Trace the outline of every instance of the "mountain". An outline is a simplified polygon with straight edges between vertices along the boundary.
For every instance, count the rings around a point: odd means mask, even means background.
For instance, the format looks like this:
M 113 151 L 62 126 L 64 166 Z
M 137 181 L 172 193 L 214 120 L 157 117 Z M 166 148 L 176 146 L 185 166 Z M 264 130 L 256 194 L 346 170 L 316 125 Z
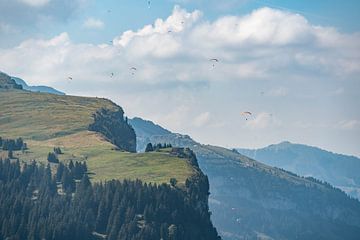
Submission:
M 302 176 L 310 176 L 320 180 L 325 181 L 341 189 L 350 195 L 359 199 L 360 199 L 360 159 L 356 157 L 333 153 L 322 149 L 300 144 L 295 144 L 288 142 L 283 142 L 281 143 L 268 146 L 264 148 L 251 150 L 252 149 L 237 149 L 238 152 L 249 157 L 257 160 L 268 165 L 284 169 L 295 173 Z
M 174 133 L 168 133 L 154 124 L 150 127 L 151 131 L 147 132 L 145 126 L 149 126 L 149 122 L 140 125 L 138 118 L 135 125 L 132 120 L 128 121 L 134 128 L 137 135 L 137 144 L 138 150 L 143 149 L 148 140 L 153 143 L 170 143 L 174 146 L 182 146 L 191 148 L 196 154 L 201 168 L 209 179 L 211 193 L 209 202 L 212 215 L 212 220 L 224 239 L 234 240 L 243 239 L 358 239 L 360 232 L 360 202 L 347 196 L 344 192 L 327 184 L 313 178 L 305 178 L 284 170 L 266 165 L 240 154 L 236 151 L 214 146 L 199 144 L 188 136 Z M 158 132 L 152 132 L 156 128 L 161 130 Z
M 39 92 L 55 94 L 60 95 L 64 95 L 66 94 L 62 92 L 55 89 L 51 87 L 45 86 L 28 86 L 26 82 L 23 79 L 15 77 L 10 76 L 7 74 L 0 71 L 0 86 L 3 86 L 3 88 L 10 88 L 21 89 L 33 92 Z M 7 84 L 4 84 L 6 80 Z M 11 85 L 12 87 L 9 86 Z
M 11 77 L 16 83 L 22 86 L 24 90 L 26 90 L 34 92 L 39 92 L 55 94 L 60 95 L 64 95 L 66 94 L 62 92 L 55 89 L 51 87 L 45 86 L 28 86 L 26 82 L 22 79 L 15 77 Z
M 209 184 L 208 179 L 201 171 L 195 154 L 188 148 L 159 147 L 155 151 L 144 153 L 136 153 L 136 135 L 121 107 L 107 99 L 71 96 L 25 91 L 7 75 L 0 80 L 0 191 L 5 194 L 0 194 L 0 220 L 2 224 L 0 231 L 0 239 L 23 239 L 29 235 L 36 239 L 197 239 L 209 240 L 219 239 L 216 231 L 211 222 L 208 207 Z
M 0 89 L 22 89 L 22 86 L 16 83 L 11 77 L 4 73 L 0 72 Z

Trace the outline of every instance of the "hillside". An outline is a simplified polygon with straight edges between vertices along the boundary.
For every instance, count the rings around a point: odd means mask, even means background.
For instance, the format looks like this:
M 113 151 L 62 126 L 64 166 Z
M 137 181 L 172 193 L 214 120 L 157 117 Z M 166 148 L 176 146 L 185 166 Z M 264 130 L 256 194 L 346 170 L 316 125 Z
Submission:
M 224 239 L 339 239 L 358 239 L 360 232 L 360 202 L 350 198 L 338 189 L 314 179 L 300 177 L 292 173 L 257 162 L 234 151 L 218 147 L 200 144 L 194 141 L 188 136 L 173 133 L 161 135 L 160 134 L 147 133 L 143 127 L 138 138 L 138 148 L 145 146 L 141 139 L 150 139 L 152 143 L 165 142 L 178 146 L 188 146 L 197 154 L 200 167 L 209 178 L 211 195 L 209 201 L 212 214 L 212 220 Z M 133 126 L 137 133 L 138 124 Z
M 219 239 L 216 229 L 211 222 L 208 204 L 209 186 L 208 179 L 200 169 L 195 154 L 188 148 L 157 147 L 154 151 L 145 153 L 136 153 L 136 136 L 134 130 L 129 124 L 121 107 L 105 99 L 70 96 L 31 92 L 18 89 L 12 79 L 7 78 L 0 85 L 5 87 L 0 89 L 0 191 L 5 194 L 0 194 L 0 239 L 135 239 L 177 239 L 202 240 Z
M 28 150 L 23 152 L 19 151 L 14 152 L 14 156 L 23 161 L 34 159 L 47 164 L 47 154 L 53 151 L 53 147 L 60 147 L 63 153 L 57 157 L 63 162 L 74 161 L 86 161 L 93 181 L 117 179 L 140 179 L 146 182 L 153 182 L 158 183 L 169 182 L 169 178 L 176 178 L 181 185 L 186 179 L 198 172 L 186 159 L 179 158 L 165 151 L 150 153 L 130 153 L 136 151 L 136 143 L 134 130 L 126 121 L 122 108 L 108 100 L 104 99 L 37 93 L 19 90 L 0 90 L 0 136 L 5 139 L 22 137 L 28 145 Z M 7 152 L 3 151 L 0 155 L 5 156 Z
M 302 176 L 310 176 L 327 182 L 343 190 L 353 197 L 360 199 L 360 159 L 356 157 L 333 153 L 318 148 L 300 144 L 295 144 L 288 142 L 281 142 L 283 143 L 271 145 L 267 147 L 259 149 L 236 149 L 242 154 L 271 166 L 282 168 Z

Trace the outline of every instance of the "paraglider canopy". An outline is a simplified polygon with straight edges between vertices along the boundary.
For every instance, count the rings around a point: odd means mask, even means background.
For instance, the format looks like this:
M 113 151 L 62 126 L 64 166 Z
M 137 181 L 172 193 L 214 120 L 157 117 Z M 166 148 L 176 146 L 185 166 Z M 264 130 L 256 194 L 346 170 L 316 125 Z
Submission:
M 249 117 L 252 116 L 252 113 L 248 111 L 244 111 L 246 112 L 241 112 L 241 115 L 246 117 L 245 118 L 247 121 Z
M 135 71 L 137 71 L 137 68 L 135 67 L 131 67 L 130 70 L 131 70 L 131 74 L 134 75 Z
M 213 63 L 212 66 L 215 67 L 215 63 L 219 62 L 220 61 L 216 58 L 213 58 L 208 60 L 211 61 Z

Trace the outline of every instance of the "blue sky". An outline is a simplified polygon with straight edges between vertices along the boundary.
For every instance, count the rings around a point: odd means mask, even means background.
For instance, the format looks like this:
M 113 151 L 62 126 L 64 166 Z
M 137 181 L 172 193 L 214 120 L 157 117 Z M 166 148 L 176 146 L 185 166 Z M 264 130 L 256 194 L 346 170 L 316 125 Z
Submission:
M 77 40 L 84 41 L 90 38 L 95 42 L 105 41 L 112 38 L 116 33 L 131 29 L 136 29 L 140 28 L 144 25 L 153 22 L 157 18 L 166 18 L 171 13 L 175 3 L 186 8 L 189 12 L 199 8 L 203 12 L 206 19 L 213 20 L 223 15 L 228 14 L 234 15 L 245 14 L 260 7 L 266 6 L 274 8 L 293 11 L 302 14 L 315 24 L 335 26 L 343 31 L 356 31 L 360 30 L 360 16 L 359 12 L 360 6 L 360 2 L 353 0 L 348 1 L 330 0 L 304 0 L 300 1 L 268 0 L 258 0 L 206 1 L 202 0 L 188 1 L 163 1 L 155 0 L 151 1 L 150 9 L 149 10 L 147 1 L 137 0 L 138 1 L 124 0 L 120 1 L 116 0 L 105 0 L 103 1 L 95 1 L 87 7 L 85 12 L 79 14 L 77 21 L 77 27 L 75 24 L 71 32 Z M 79 33 L 78 29 L 82 22 L 89 14 L 104 21 L 107 27 L 102 31 L 103 35 L 93 34 L 89 31 Z
M 41 14 L 55 15 L 55 19 L 46 23 L 46 21 L 39 23 L 36 15 L 31 16 L 29 21 L 25 24 L 27 19 L 20 14 L 13 13 L 19 8 L 17 4 L 3 15 L 0 19 L 6 22 L 6 15 L 10 15 L 14 18 L 25 18 L 24 22 L 18 21 L 19 25 L 15 26 L 18 31 L 12 34 L 13 40 L 0 40 L 0 44 L 8 46 L 15 44 L 31 36 L 46 37 L 51 37 L 62 31 L 68 32 L 72 36 L 72 40 L 80 42 L 100 43 L 112 40 L 112 38 L 120 33 L 129 29 L 137 29 L 142 27 L 146 24 L 152 23 L 158 18 L 165 18 L 171 14 L 175 3 L 191 11 L 198 9 L 204 13 L 204 19 L 213 20 L 224 15 L 240 15 L 248 13 L 260 7 L 269 7 L 277 9 L 290 11 L 304 15 L 311 23 L 338 28 L 341 32 L 352 32 L 360 30 L 360 2 L 355 0 L 342 1 L 338 0 L 306 0 L 298 1 L 292 0 L 288 1 L 282 0 L 234 0 L 218 1 L 212 0 L 208 1 L 202 0 L 152 0 L 149 9 L 147 0 L 138 0 L 134 1 L 128 0 L 76 0 L 80 3 L 76 6 L 56 6 L 47 10 L 46 6 L 37 9 L 36 13 Z M 83 24 L 89 17 L 101 20 L 105 26 L 99 31 L 84 28 Z M 10 5 L 8 0 L 0 0 L 0 6 Z M 58 1 L 59 2 L 72 2 L 68 0 Z M 34 0 L 34 2 L 41 2 L 42 0 Z M 62 8 L 64 12 L 57 10 Z
M 360 156 L 360 114 L 359 107 L 360 78 L 360 1 L 311 0 L 295 1 L 265 0 L 230 0 L 226 1 L 184 0 L 151 1 L 149 9 L 148 1 L 84 0 L 0 0 L 0 70 L 22 78 L 32 85 L 51 85 L 69 94 L 108 97 L 123 107 L 130 117 L 138 116 L 153 120 L 173 131 L 189 134 L 198 141 L 228 147 L 260 147 L 285 140 L 318 146 L 332 151 Z M 250 111 L 254 114 L 247 121 L 240 115 L 244 111 Z M 218 58 L 220 62 L 212 66 L 210 58 Z M 137 67 L 137 71 L 133 74 L 131 67 Z M 69 83 L 68 76 L 72 76 L 74 80 Z

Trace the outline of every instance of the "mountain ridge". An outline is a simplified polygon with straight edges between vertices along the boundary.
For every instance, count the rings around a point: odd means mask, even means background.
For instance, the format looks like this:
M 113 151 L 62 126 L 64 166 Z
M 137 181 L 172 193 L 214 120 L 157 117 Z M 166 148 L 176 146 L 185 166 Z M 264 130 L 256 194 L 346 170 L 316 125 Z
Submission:
M 228 149 L 209 145 L 203 145 L 193 140 L 189 136 L 173 133 L 163 135 L 151 133 L 147 134 L 144 126 L 138 123 L 133 125 L 136 133 L 141 127 L 141 134 L 137 135 L 138 151 L 145 147 L 147 141 L 154 143 L 170 143 L 174 146 L 185 146 L 190 148 L 197 154 L 200 167 L 209 178 L 211 195 L 209 201 L 213 221 L 224 240 L 257 239 L 356 239 L 360 232 L 360 202 L 347 196 L 344 192 L 328 184 L 313 178 L 307 178 L 301 177 L 291 172 L 269 166 Z
M 33 92 L 39 92 L 55 94 L 60 95 L 65 95 L 65 93 L 58 90 L 54 88 L 47 86 L 40 85 L 38 86 L 29 86 L 23 79 L 16 77 L 11 77 L 17 84 L 22 85 L 23 89 L 26 90 Z
M 0 79 L 4 79 L 2 83 L 0 82 L 0 88 L 2 88 L 1 85 L 3 85 L 5 84 L 4 80 L 7 79 L 8 84 L 16 85 L 15 89 L 21 89 L 33 92 L 40 92 L 54 94 L 61 95 L 65 95 L 65 93 L 58 90 L 54 88 L 47 86 L 30 86 L 22 79 L 17 77 L 11 76 L 1 71 L 0 72 Z M 21 87 L 21 88 L 19 87 L 20 85 Z
M 353 197 L 360 199 L 360 177 L 358 173 L 360 170 L 360 159 L 355 156 L 351 156 L 343 154 L 339 154 L 316 147 L 297 143 L 295 144 L 287 141 L 277 144 L 273 144 L 263 148 L 257 149 L 235 149 L 240 153 L 269 165 L 291 171 L 302 176 L 311 176 L 330 183 L 335 186 L 339 187 Z

